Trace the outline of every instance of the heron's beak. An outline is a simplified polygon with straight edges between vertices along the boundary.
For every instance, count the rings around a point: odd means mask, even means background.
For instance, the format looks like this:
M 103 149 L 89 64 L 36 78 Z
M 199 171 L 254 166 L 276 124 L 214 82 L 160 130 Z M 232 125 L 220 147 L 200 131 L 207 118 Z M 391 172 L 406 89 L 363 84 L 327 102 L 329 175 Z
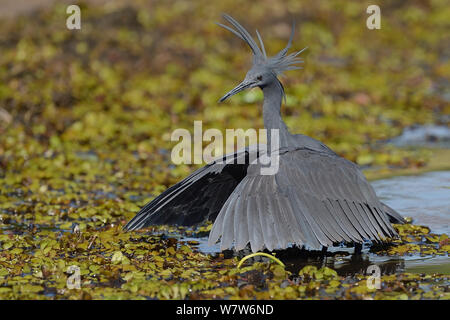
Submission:
M 230 97 L 248 88 L 249 88 L 253 87 L 254 83 L 255 82 L 243 80 L 245 81 L 242 82 L 226 94 L 219 100 L 219 102 L 223 102 L 224 101 Z

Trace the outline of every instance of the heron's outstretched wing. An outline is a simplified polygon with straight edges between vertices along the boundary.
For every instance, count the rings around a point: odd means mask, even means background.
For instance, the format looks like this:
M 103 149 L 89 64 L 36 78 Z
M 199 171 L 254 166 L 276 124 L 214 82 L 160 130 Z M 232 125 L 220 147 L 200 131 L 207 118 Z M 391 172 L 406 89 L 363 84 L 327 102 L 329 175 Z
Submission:
M 135 230 L 152 225 L 159 224 L 171 224 L 189 226 L 208 220 L 214 221 L 218 213 L 229 196 L 246 174 L 249 160 L 256 153 L 255 157 L 259 155 L 260 151 L 255 147 L 251 147 L 236 152 L 217 159 L 211 163 L 197 170 L 183 180 L 169 188 L 161 194 L 144 206 L 136 216 L 125 225 L 124 230 Z
M 384 203 L 380 203 L 382 204 L 383 211 L 388 215 L 390 223 L 403 224 L 407 223 L 406 222 L 406 220 L 396 211 L 395 210 Z
M 258 251 L 265 247 L 270 250 L 277 248 L 285 248 L 290 242 L 315 248 L 322 246 L 330 246 L 334 243 L 343 241 L 352 242 L 361 242 L 365 239 L 378 240 L 396 235 L 383 206 L 379 201 L 373 189 L 355 164 L 333 154 L 302 148 L 280 154 L 279 169 L 275 175 L 261 175 L 259 165 L 250 165 L 245 176 L 224 204 L 214 224 L 210 234 L 210 244 L 215 243 L 221 238 L 221 250 L 233 247 L 237 250 L 243 249 L 249 242 L 253 251 Z

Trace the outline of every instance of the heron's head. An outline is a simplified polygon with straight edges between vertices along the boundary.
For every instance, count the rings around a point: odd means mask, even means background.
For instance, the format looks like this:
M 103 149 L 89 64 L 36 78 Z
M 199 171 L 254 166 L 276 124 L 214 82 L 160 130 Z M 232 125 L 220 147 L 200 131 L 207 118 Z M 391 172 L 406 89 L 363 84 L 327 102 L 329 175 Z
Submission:
M 297 65 L 304 61 L 297 56 L 307 48 L 288 54 L 287 53 L 292 44 L 295 27 L 293 24 L 290 38 L 286 47 L 273 57 L 267 57 L 264 45 L 261 36 L 256 29 L 256 33 L 261 47 L 258 46 L 252 37 L 245 28 L 240 25 L 237 21 L 227 14 L 222 15 L 234 28 L 218 23 L 218 25 L 228 30 L 244 41 L 251 48 L 253 55 L 253 64 L 251 68 L 247 73 L 244 80 L 220 99 L 219 103 L 234 95 L 246 89 L 257 87 L 264 88 L 267 84 L 276 83 L 284 93 L 283 87 L 277 76 L 288 70 L 302 69 Z

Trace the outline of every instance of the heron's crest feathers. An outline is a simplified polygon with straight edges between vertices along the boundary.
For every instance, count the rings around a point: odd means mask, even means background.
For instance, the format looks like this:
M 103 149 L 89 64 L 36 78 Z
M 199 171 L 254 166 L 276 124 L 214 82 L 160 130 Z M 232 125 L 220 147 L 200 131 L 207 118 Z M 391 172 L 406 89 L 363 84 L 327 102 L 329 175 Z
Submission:
M 220 23 L 216 23 L 231 32 L 245 42 L 250 48 L 253 54 L 253 66 L 263 66 L 271 70 L 276 76 L 280 75 L 285 71 L 301 69 L 301 67 L 297 65 L 303 63 L 303 59 L 297 57 L 308 48 L 306 47 L 299 51 L 287 54 L 292 45 L 293 38 L 295 31 L 295 23 L 292 24 L 292 31 L 288 43 L 285 48 L 272 57 L 267 57 L 266 52 L 262 38 L 259 32 L 256 30 L 257 37 L 260 44 L 260 48 L 248 31 L 232 17 L 226 14 L 223 14 L 224 19 L 232 25 L 234 29 L 226 25 Z

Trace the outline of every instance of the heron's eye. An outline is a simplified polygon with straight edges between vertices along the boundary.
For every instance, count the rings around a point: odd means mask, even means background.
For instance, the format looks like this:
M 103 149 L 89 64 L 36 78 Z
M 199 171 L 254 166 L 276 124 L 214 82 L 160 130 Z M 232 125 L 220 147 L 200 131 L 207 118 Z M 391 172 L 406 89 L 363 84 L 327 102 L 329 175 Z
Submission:
M 260 76 L 257 76 L 257 80 L 260 81 L 262 80 L 262 75 L 258 75 Z

